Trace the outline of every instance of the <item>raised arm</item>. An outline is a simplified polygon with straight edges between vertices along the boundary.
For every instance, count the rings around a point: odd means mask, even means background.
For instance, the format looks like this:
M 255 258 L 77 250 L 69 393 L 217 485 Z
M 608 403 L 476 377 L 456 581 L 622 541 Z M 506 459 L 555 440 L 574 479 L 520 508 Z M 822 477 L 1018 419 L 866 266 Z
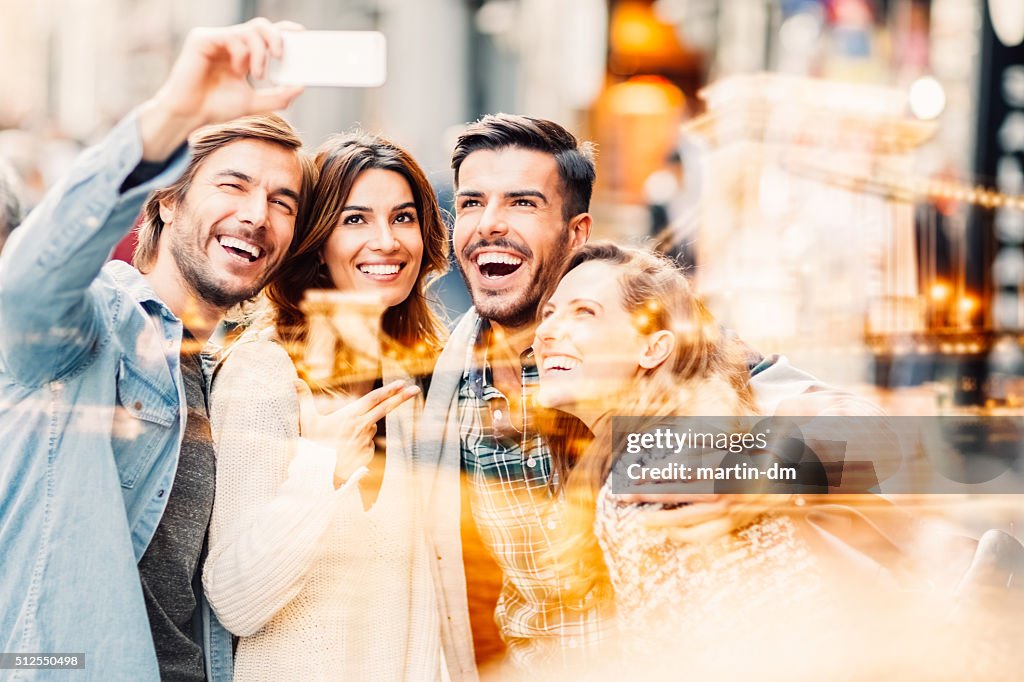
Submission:
M 246 76 L 262 76 L 268 56 L 280 54 L 282 26 L 258 19 L 239 26 L 216 29 L 197 29 L 190 34 L 168 79 L 153 98 L 144 103 L 117 126 L 102 144 L 82 154 L 65 178 L 53 188 L 10 239 L 0 259 L 0 366 L 9 376 L 26 385 L 40 385 L 73 370 L 87 355 L 89 348 L 102 340 L 96 301 L 88 292 L 115 245 L 129 230 L 150 190 L 170 183 L 185 169 L 187 136 L 202 125 L 287 106 L 301 90 L 294 88 L 253 89 Z

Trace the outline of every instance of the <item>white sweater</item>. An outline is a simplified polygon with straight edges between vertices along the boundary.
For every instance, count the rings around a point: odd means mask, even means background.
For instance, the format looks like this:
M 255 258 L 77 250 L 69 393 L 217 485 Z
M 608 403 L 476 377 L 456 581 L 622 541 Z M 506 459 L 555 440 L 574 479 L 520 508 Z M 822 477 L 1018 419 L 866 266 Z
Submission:
M 436 680 L 442 674 L 437 604 L 409 457 L 415 401 L 408 401 L 387 417 L 387 454 L 383 481 L 376 503 L 365 511 L 356 486 L 333 490 L 334 451 L 298 445 L 298 400 L 294 385 L 297 374 L 284 348 L 267 338 L 245 340 L 232 350 L 216 376 L 211 398 L 211 425 L 217 450 L 216 497 L 210 526 L 209 553 L 202 580 L 209 600 L 223 626 L 240 637 L 235 659 L 235 680 Z

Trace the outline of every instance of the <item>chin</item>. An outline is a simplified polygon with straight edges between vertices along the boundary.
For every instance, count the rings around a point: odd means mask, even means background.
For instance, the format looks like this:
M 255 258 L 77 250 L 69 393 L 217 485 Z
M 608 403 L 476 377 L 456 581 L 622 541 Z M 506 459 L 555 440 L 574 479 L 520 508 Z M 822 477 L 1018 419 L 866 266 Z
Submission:
M 550 409 L 556 409 L 571 414 L 575 413 L 573 408 L 578 404 L 576 398 L 562 390 L 552 389 L 546 389 L 542 386 L 539 390 L 536 397 L 537 403 L 543 407 Z
M 392 289 L 386 289 L 381 292 L 382 301 L 387 308 L 397 307 L 409 299 L 413 290 L 404 288 L 399 291 Z

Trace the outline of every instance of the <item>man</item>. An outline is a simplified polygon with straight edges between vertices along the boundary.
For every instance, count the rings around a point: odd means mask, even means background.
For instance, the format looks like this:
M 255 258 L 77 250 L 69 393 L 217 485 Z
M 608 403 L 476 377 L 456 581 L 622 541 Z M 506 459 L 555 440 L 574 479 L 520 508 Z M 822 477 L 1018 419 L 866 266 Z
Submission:
M 20 224 L 22 213 L 20 184 L 13 168 L 4 159 L 0 158 L 0 252 L 3 252 L 4 245 L 13 230 Z
M 550 562 L 552 543 L 560 524 L 560 504 L 548 445 L 536 430 L 529 396 L 538 377 L 531 350 L 538 304 L 556 281 L 568 256 L 588 240 L 593 220 L 588 212 L 595 175 L 592 147 L 551 121 L 502 114 L 487 116 L 466 128 L 453 153 L 456 193 L 453 249 L 475 304 L 455 328 L 437 364 L 426 403 L 417 460 L 424 475 L 426 508 L 433 516 L 435 554 L 442 595 L 443 637 L 448 645 L 471 641 L 460 533 L 459 470 L 466 474 L 473 521 L 503 574 L 495 618 L 513 661 L 524 665 L 566 661 L 601 641 L 607 620 L 594 601 L 564 599 Z M 707 499 L 707 503 L 658 512 L 652 523 L 671 526 L 680 539 L 726 532 L 751 514 L 743 501 L 721 496 L 679 496 L 679 500 Z M 853 397 L 833 397 L 819 382 L 777 357 L 752 363 L 752 380 L 762 411 L 772 415 L 783 401 L 816 392 L 834 407 Z M 472 650 L 448 658 L 453 679 L 474 676 Z M 854 399 L 850 411 L 871 408 Z M 800 408 L 821 412 L 820 405 L 804 405 Z
M 297 134 L 277 116 L 243 116 L 285 107 L 301 92 L 298 88 L 253 89 L 247 77 L 262 78 L 268 57 L 281 55 L 283 26 L 259 19 L 240 26 L 192 31 L 165 85 L 114 129 L 105 142 L 79 159 L 66 180 L 51 192 L 14 235 L 0 261 L 0 428 L 6 452 L 0 463 L 0 552 L 4 557 L 4 581 L 0 596 L 0 650 L 15 653 L 82 653 L 89 680 L 231 679 L 231 641 L 204 604 L 198 577 L 214 492 L 214 462 L 206 405 L 206 383 L 198 352 L 226 309 L 257 294 L 282 260 L 290 244 L 309 179 Z M 128 230 L 150 190 L 161 187 L 148 202 L 135 269 L 120 261 L 103 265 L 112 248 Z M 190 157 L 185 138 L 195 130 Z
M 434 539 L 442 590 L 442 635 L 447 643 L 471 642 L 459 525 L 459 471 L 466 470 L 473 516 L 484 543 L 505 574 L 495 619 L 513 657 L 524 662 L 546 653 L 550 642 L 586 631 L 589 619 L 572 620 L 557 595 L 541 595 L 553 581 L 549 571 L 535 562 L 536 555 L 549 547 L 544 531 L 556 511 L 550 505 L 521 503 L 520 490 L 536 491 L 543 501 L 549 499 L 550 456 L 531 422 L 532 412 L 525 404 L 523 386 L 537 381 L 531 350 L 536 309 L 547 288 L 555 284 L 566 255 L 588 241 L 592 223 L 588 210 L 595 174 L 592 150 L 556 123 L 519 116 L 495 115 L 470 125 L 460 138 L 453 155 L 456 215 L 453 249 L 475 305 L 456 327 L 437 365 L 425 408 L 418 459 L 424 464 L 427 508 L 434 514 Z M 453 680 L 475 675 L 472 650 L 448 661 Z M 497 493 L 485 490 L 494 481 Z

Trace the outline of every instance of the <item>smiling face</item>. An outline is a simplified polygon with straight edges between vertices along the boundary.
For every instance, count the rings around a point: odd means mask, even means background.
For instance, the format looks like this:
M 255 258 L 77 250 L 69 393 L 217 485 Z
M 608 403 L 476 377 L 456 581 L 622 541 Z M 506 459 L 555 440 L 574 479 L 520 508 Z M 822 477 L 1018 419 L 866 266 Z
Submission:
M 589 422 L 593 416 L 601 414 L 614 406 L 615 398 L 629 390 L 642 367 L 650 339 L 638 331 L 631 313 L 624 309 L 617 268 L 607 262 L 589 261 L 568 272 L 543 308 L 533 347 L 540 372 L 540 384 L 537 399 L 540 404 L 567 412 Z
M 582 213 L 567 222 L 563 216 L 563 200 L 561 183 L 555 159 L 551 154 L 515 147 L 474 151 L 466 157 L 459 170 L 459 185 L 456 197 L 456 217 L 453 240 L 458 263 L 471 292 L 474 305 L 481 316 L 509 328 L 519 328 L 532 323 L 538 303 L 569 253 L 586 241 L 590 227 L 590 216 Z
M 302 179 L 300 163 L 296 151 L 274 144 L 253 140 L 241 140 L 226 145 L 209 155 L 198 169 L 183 199 L 176 203 L 170 200 L 161 202 L 159 209 L 164 225 L 159 248 L 172 258 L 182 281 L 203 303 L 223 310 L 256 295 L 283 260 L 293 235 Z
M 419 219 L 412 191 L 406 179 L 395 171 L 371 168 L 361 173 L 356 180 L 342 210 L 340 220 L 325 244 L 322 255 L 334 284 L 339 290 L 365 292 L 379 295 L 384 306 L 392 307 L 406 300 L 415 285 L 420 270 L 424 247 Z

